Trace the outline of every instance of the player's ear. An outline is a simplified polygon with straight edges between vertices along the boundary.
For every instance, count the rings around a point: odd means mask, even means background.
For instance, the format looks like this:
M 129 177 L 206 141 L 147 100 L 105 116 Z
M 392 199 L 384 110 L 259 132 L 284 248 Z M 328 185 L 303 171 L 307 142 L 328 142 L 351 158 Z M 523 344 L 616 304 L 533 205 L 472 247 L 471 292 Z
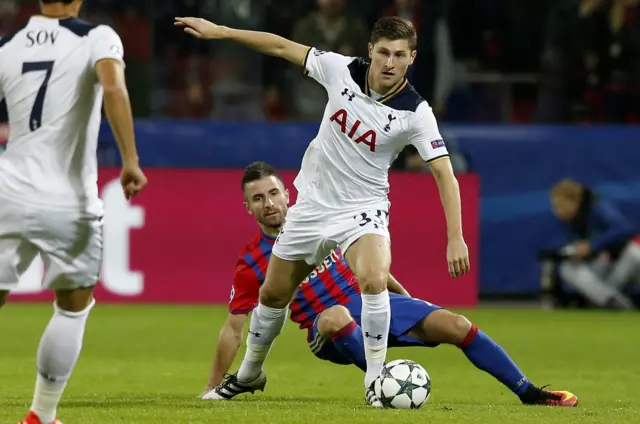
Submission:
M 284 194 L 285 194 L 286 204 L 289 205 L 290 197 L 289 190 L 287 189 L 285 189 Z
M 244 203 L 243 201 L 243 205 L 244 205 L 246 210 L 249 215 L 253 215 L 253 213 L 250 208 L 249 205 L 249 203 L 245 201 Z
M 374 47 L 372 43 L 368 43 L 368 50 L 369 58 L 372 59 L 373 47 Z
M 414 65 L 413 64 L 417 55 L 417 51 L 415 50 L 413 50 L 410 55 L 410 65 Z
M 81 9 L 84 2 L 83 0 L 76 0 L 73 6 L 75 6 L 75 13 L 78 14 L 79 14 L 80 9 Z

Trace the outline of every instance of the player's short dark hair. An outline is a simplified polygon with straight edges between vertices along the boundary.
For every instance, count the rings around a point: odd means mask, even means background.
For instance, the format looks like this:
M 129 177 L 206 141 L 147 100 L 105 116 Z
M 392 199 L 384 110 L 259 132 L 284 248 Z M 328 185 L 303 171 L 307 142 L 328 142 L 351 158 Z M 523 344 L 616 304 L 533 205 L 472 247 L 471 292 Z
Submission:
M 246 167 L 242 180 L 242 185 L 241 187 L 244 192 L 246 184 L 255 181 L 272 176 L 276 177 L 282 184 L 282 179 L 276 169 L 270 165 L 264 162 L 259 161 L 252 163 Z
M 74 0 L 40 0 L 40 2 L 45 4 L 60 3 L 70 4 L 73 3 Z
M 394 16 L 392 17 L 385 17 L 381 18 L 375 23 L 371 33 L 371 44 L 374 44 L 381 39 L 387 39 L 392 41 L 397 40 L 407 40 L 411 49 L 415 50 L 417 43 L 417 33 L 414 26 L 411 21 L 398 17 Z

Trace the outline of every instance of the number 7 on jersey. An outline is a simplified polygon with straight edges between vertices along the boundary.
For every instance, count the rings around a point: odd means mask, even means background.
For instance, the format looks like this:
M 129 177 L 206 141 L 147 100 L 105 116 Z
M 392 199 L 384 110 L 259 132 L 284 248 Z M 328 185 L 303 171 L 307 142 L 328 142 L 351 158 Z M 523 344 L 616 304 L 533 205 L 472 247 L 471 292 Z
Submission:
M 42 62 L 27 62 L 23 63 L 22 72 L 23 75 L 29 72 L 46 72 L 44 80 L 37 93 L 30 117 L 29 123 L 29 127 L 32 132 L 38 130 L 42 125 L 43 106 L 49 81 L 51 76 L 54 64 L 54 61 L 44 61 Z

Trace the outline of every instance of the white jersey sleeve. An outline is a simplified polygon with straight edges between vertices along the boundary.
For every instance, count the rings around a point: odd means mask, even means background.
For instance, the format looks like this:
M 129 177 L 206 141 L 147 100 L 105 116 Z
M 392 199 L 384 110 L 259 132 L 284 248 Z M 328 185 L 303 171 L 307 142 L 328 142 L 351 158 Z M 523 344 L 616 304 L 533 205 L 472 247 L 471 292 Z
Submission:
M 437 122 L 431 108 L 426 101 L 423 101 L 416 110 L 410 130 L 409 137 L 409 143 L 415 146 L 421 156 L 426 162 L 430 162 L 436 159 L 443 157 L 448 156 L 448 152 L 445 144 L 439 131 Z
M 122 41 L 116 32 L 110 27 L 105 25 L 101 25 L 89 33 L 91 48 L 91 66 L 94 67 L 100 61 L 106 59 L 112 59 L 120 61 L 124 66 L 124 51 Z
M 350 62 L 356 58 L 344 56 L 336 53 L 322 51 L 315 48 L 311 47 L 307 53 L 304 64 L 305 73 L 323 85 L 327 85 L 337 77 L 342 75 Z

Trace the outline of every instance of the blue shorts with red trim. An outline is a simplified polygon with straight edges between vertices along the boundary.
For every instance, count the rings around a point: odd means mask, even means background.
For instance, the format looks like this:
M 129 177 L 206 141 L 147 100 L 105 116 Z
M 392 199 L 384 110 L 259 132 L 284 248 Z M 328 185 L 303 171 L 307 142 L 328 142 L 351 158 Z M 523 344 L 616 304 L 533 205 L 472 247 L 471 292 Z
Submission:
M 427 317 L 432 312 L 443 308 L 422 300 L 401 295 L 394 293 L 390 293 L 391 319 L 388 343 L 388 347 L 407 347 L 411 346 L 432 347 L 438 346 L 438 343 L 426 343 L 405 334 Z M 320 335 L 317 328 L 318 316 L 308 332 L 307 342 L 314 355 L 321 359 L 344 365 L 351 364 L 350 360 L 343 355 L 334 347 L 333 343 Z M 358 295 L 351 298 L 349 303 L 343 306 L 347 308 L 357 325 L 361 326 L 362 297 Z

